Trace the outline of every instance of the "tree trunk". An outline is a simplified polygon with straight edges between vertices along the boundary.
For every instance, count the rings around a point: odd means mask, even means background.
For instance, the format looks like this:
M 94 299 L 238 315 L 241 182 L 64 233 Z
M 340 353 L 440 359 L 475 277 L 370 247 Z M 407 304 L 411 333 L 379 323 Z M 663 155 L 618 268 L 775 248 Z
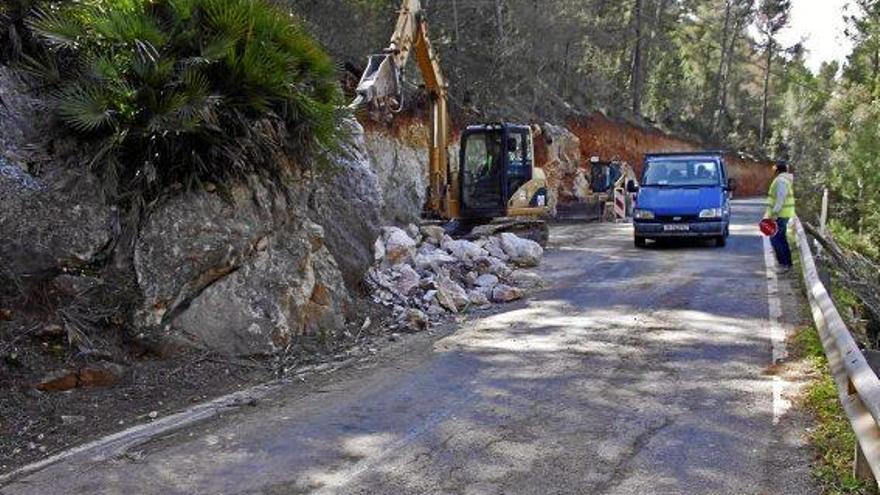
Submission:
M 663 30 L 663 19 L 669 0 L 658 0 L 656 6 L 654 13 L 654 17 L 650 32 L 644 44 L 642 60 L 643 71 L 642 79 L 644 87 L 646 81 L 650 80 L 653 71 L 651 70 L 654 50 L 657 38 Z
M 727 112 L 727 105 L 730 74 L 735 61 L 735 48 L 743 27 L 743 23 L 748 19 L 748 10 L 738 15 L 733 25 L 733 29 L 729 31 L 728 42 L 723 55 L 725 59 L 721 76 L 717 112 L 715 116 L 717 120 L 713 124 L 712 133 L 716 136 L 722 121 Z
M 635 42 L 633 53 L 631 72 L 631 91 L 632 113 L 638 116 L 641 115 L 642 81 L 642 14 L 643 0 L 635 0 L 634 8 Z
M 871 83 L 872 93 L 876 92 L 878 80 L 878 76 L 880 76 L 880 47 L 875 47 L 873 55 L 873 66 L 872 79 Z
M 452 8 L 454 27 L 454 37 L 455 35 L 454 42 L 457 47 L 460 40 L 459 22 L 459 18 L 457 4 L 458 0 L 452 0 Z
M 503 45 L 505 40 L 504 21 L 503 16 L 503 0 L 495 0 L 494 4 L 495 8 L 495 17 L 498 34 L 498 38 L 499 42 Z
M 717 135 L 721 119 L 721 113 L 723 112 L 722 101 L 722 93 L 725 80 L 725 66 L 727 65 L 728 43 L 730 20 L 733 0 L 727 0 L 725 3 L 725 11 L 722 35 L 720 57 L 716 80 L 715 96 L 714 101 L 716 105 L 712 121 L 711 132 L 713 136 Z
M 571 44 L 570 40 L 566 42 L 564 51 L 561 75 L 560 74 L 559 93 L 562 98 L 566 98 L 567 88 L 567 82 L 569 67 L 569 60 Z
M 763 147 L 766 141 L 768 114 L 768 110 L 770 87 L 771 68 L 774 49 L 774 40 L 772 36 L 768 34 L 767 55 L 764 81 L 762 110 L 759 137 L 760 145 Z

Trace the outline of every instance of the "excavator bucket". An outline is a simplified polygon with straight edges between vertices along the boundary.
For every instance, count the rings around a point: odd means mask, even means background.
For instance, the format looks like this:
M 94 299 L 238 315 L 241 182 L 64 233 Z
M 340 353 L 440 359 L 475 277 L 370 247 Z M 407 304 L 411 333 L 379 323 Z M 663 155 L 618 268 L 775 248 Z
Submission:
M 401 89 L 400 78 L 400 73 L 391 54 L 376 54 L 369 57 L 367 67 L 362 76 L 356 89 L 357 97 L 350 106 L 354 108 L 364 104 L 368 105 L 373 110 L 387 109 L 395 112 L 399 110 L 401 100 L 400 93 Z

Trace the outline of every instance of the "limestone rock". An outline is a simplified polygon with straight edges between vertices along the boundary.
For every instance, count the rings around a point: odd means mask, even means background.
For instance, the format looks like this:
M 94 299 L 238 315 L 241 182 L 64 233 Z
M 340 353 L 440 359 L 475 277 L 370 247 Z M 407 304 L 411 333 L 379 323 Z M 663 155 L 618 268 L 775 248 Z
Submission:
M 421 235 L 425 238 L 426 241 L 435 246 L 439 246 L 445 241 L 446 234 L 443 228 L 439 226 L 432 225 L 421 226 L 420 231 Z
M 410 308 L 405 310 L 400 321 L 405 329 L 411 332 L 418 332 L 426 330 L 430 325 L 430 321 L 427 314 L 420 310 L 415 308 Z
M 524 294 L 521 289 L 503 284 L 498 284 L 492 291 L 492 300 L 496 302 L 503 303 L 514 301 L 522 298 Z
M 135 248 L 135 269 L 144 300 L 136 315 L 135 324 L 138 331 L 186 346 L 205 347 L 224 354 L 241 355 L 264 355 L 281 351 L 298 335 L 335 331 L 343 325 L 349 299 L 339 266 L 323 241 L 321 228 L 305 218 L 293 216 L 278 199 L 258 186 L 236 187 L 231 191 L 233 204 L 225 203 L 216 195 L 195 191 L 177 196 L 158 208 L 144 225 Z
M 400 263 L 405 263 L 409 261 L 414 257 L 416 250 L 416 242 L 402 229 L 395 227 L 385 227 L 382 234 L 383 238 L 385 255 L 384 259 L 388 263 L 392 265 Z
M 538 265 L 543 255 L 543 248 L 536 242 L 526 239 L 521 238 L 511 233 L 502 233 L 500 236 L 500 243 L 502 248 L 509 258 L 511 262 L 521 267 L 533 267 Z
M 425 203 L 428 180 L 428 155 L 426 151 L 427 128 L 415 125 L 409 136 L 392 136 L 383 132 L 371 132 L 365 136 L 364 144 L 374 171 L 377 175 L 383 199 L 381 215 L 384 224 L 404 224 L 418 221 L 422 208 Z
M 518 287 L 526 289 L 532 289 L 540 287 L 544 284 L 544 280 L 536 273 L 525 270 L 516 270 L 507 277 L 509 281 Z
M 482 274 L 490 273 L 502 278 L 506 277 L 513 271 L 509 266 L 499 259 L 491 256 L 485 256 L 476 259 L 474 262 L 474 266 L 479 273 Z
M 505 252 L 502 246 L 501 240 L 502 239 L 498 236 L 487 237 L 483 246 L 490 255 L 503 261 L 509 260 L 509 256 Z
M 486 294 L 478 290 L 470 291 L 468 295 L 471 304 L 478 307 L 482 307 L 489 306 L 490 302 Z
M 383 261 L 386 256 L 385 245 L 384 240 L 380 237 L 375 240 L 373 249 L 374 255 L 374 261 L 379 262 Z
M 447 275 L 440 275 L 437 279 L 437 292 L 436 296 L 440 305 L 452 312 L 456 312 L 468 304 L 470 300 L 466 291 L 459 284 L 454 281 Z
M 115 235 L 116 213 L 112 208 L 100 201 L 95 191 L 99 188 L 96 179 L 85 172 L 62 169 L 54 170 L 51 175 L 39 178 L 33 176 L 23 169 L 0 158 L 0 244 L 0 274 L 26 282 L 44 281 L 66 268 L 79 268 L 89 264 L 111 247 Z
M 559 200 L 573 197 L 573 184 L 578 171 L 578 166 L 582 161 L 579 138 L 566 128 L 549 123 L 545 123 L 542 127 L 542 132 L 547 148 L 547 161 L 542 167 L 546 173 L 549 192 L 548 205 L 552 213 L 555 214 L 556 205 Z
M 420 284 L 421 279 L 418 273 L 409 265 L 404 264 L 396 266 L 393 271 L 395 275 L 394 288 L 398 294 L 406 296 L 410 295 Z
M 485 273 L 477 278 L 475 285 L 479 286 L 478 287 L 490 289 L 495 287 L 499 283 L 499 279 L 496 275 L 489 273 Z
M 373 168 L 364 143 L 364 130 L 355 120 L 351 119 L 342 123 L 350 138 L 342 144 L 341 151 L 329 159 L 333 164 L 318 175 L 313 183 L 313 189 L 303 196 L 309 198 L 303 209 L 307 211 L 310 219 L 323 227 L 324 233 L 323 239 L 340 268 L 349 287 L 357 287 L 372 262 L 371 244 L 380 232 L 383 201 L 379 178 Z
M 463 240 L 451 240 L 443 243 L 441 247 L 447 251 L 459 261 L 467 263 L 471 262 L 477 258 L 488 255 L 488 252 L 471 241 Z

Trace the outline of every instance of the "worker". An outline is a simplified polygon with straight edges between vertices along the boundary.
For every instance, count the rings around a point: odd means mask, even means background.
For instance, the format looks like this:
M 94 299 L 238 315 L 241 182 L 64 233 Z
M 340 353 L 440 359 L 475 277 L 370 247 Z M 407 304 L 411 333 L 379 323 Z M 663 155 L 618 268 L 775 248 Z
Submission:
M 486 161 L 484 167 L 484 171 L 482 175 L 496 175 L 500 172 L 501 166 L 501 148 L 502 150 L 500 139 L 492 137 L 487 141 L 487 152 Z
M 777 231 L 770 239 L 778 264 L 777 273 L 786 273 L 792 269 L 792 257 L 787 237 L 787 228 L 789 220 L 795 216 L 795 196 L 793 186 L 793 176 L 788 171 L 788 164 L 784 161 L 778 161 L 775 166 L 775 176 L 768 193 L 768 203 L 764 218 L 775 220 L 777 227 Z

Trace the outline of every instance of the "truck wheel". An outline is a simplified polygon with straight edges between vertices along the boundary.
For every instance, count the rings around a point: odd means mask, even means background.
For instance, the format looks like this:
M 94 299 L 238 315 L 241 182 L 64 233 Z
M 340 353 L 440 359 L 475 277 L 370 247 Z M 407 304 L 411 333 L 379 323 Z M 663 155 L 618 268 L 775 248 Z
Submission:
M 715 243 L 716 247 L 725 247 L 727 242 L 727 236 L 723 235 L 716 238 L 715 239 Z
M 643 248 L 646 247 L 646 239 L 643 237 L 637 236 L 635 237 L 634 238 L 634 243 L 635 247 L 639 248 Z

